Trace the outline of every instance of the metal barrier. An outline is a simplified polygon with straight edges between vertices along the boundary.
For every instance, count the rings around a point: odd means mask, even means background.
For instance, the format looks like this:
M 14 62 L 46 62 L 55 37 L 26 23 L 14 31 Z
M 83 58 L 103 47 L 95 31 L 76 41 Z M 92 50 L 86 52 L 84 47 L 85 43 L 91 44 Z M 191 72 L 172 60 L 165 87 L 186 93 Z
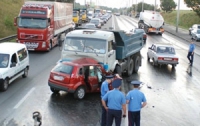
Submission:
M 15 35 L 17 34 L 13 35 L 3 38 L 0 39 L 0 42 L 5 42 L 13 39 L 16 38 L 17 35 Z

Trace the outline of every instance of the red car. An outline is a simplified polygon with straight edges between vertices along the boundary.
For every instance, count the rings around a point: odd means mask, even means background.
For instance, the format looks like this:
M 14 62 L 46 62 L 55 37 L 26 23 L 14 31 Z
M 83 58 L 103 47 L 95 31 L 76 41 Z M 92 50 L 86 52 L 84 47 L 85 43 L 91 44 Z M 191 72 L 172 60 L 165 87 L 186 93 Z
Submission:
M 59 91 L 65 91 L 70 93 L 74 93 L 74 97 L 78 99 L 83 99 L 86 93 L 95 92 L 100 92 L 100 88 L 102 83 L 105 79 L 106 72 L 102 66 L 102 65 L 97 62 L 96 60 L 89 58 L 82 58 L 72 61 L 66 61 L 60 62 L 52 69 L 49 77 L 48 84 L 49 85 L 52 92 L 55 93 L 59 93 Z

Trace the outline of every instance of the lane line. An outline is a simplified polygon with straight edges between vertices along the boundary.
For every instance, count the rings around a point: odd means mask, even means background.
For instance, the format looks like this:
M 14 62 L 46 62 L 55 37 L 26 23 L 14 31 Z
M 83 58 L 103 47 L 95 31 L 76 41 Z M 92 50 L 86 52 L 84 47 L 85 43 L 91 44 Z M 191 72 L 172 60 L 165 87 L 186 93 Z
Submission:
M 29 91 L 17 104 L 16 104 L 13 109 L 17 109 L 26 99 L 35 89 L 34 87 L 30 90 Z

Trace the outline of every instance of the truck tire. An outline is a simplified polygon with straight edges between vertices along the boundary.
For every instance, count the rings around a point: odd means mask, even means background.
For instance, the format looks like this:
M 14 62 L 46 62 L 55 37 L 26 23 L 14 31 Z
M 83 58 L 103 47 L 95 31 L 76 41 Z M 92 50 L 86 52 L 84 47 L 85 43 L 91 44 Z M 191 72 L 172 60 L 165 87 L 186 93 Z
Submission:
M 2 91 L 6 91 L 8 88 L 9 83 L 9 79 L 7 78 L 2 82 L 4 83 L 0 84 L 0 90 Z
M 74 98 L 82 100 L 80 99 L 83 99 L 85 96 L 85 92 L 86 94 L 85 88 L 82 86 L 81 86 L 78 88 L 77 89 L 74 94 Z
M 137 55 L 134 59 L 134 71 L 133 72 L 137 73 L 139 69 L 140 57 L 138 56 Z
M 147 60 L 149 63 L 150 60 L 150 58 L 147 52 Z
M 133 60 L 132 58 L 129 62 L 128 66 L 127 75 L 130 76 L 132 75 L 134 66 Z
M 24 75 L 23 73 L 22 77 L 25 78 L 28 76 L 28 68 L 27 66 L 24 70 Z
M 56 94 L 59 93 L 59 90 L 56 89 L 52 87 L 50 87 L 50 89 L 52 92 Z

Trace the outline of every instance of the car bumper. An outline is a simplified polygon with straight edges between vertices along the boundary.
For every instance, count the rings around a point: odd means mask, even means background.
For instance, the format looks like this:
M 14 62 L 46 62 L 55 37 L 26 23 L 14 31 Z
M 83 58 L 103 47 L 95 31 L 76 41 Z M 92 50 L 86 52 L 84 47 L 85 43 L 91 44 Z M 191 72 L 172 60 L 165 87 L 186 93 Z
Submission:
M 176 61 L 157 61 L 158 64 L 170 64 L 175 65 L 179 63 Z
M 74 93 L 76 91 L 74 89 L 70 89 L 69 87 L 59 85 L 48 81 L 48 85 L 53 88 L 64 91 L 71 93 Z

